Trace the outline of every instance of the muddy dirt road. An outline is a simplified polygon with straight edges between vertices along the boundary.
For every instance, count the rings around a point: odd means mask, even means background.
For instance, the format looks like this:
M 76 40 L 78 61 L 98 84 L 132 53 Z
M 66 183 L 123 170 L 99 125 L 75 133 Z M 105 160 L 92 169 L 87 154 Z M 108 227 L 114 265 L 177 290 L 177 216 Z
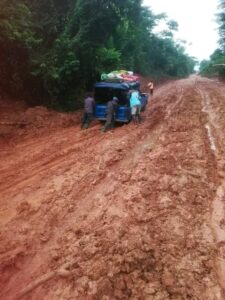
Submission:
M 145 121 L 139 126 L 131 124 L 119 127 L 115 131 L 104 134 L 100 132 L 100 125 L 96 123 L 90 130 L 81 131 L 78 124 L 79 114 L 68 117 L 59 114 L 57 118 L 64 121 L 48 123 L 52 116 L 45 109 L 34 110 L 35 118 L 33 123 L 31 109 L 17 116 L 25 121 L 30 120 L 29 126 L 17 126 L 13 133 L 2 134 L 0 156 L 0 300 L 70 300 L 79 299 L 90 300 L 139 299 L 147 300 L 186 299 L 219 300 L 225 299 L 225 86 L 215 81 L 198 77 L 191 78 L 166 84 L 157 89 L 144 115 Z M 38 126 L 41 122 L 47 126 Z

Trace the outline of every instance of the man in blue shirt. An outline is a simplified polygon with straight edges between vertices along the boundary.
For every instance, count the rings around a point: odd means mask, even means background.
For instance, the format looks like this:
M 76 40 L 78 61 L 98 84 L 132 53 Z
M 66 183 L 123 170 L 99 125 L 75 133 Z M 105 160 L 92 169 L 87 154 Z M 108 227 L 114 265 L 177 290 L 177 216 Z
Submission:
M 139 92 L 137 90 L 133 90 L 131 93 L 130 99 L 130 103 L 132 119 L 135 124 L 141 122 L 141 118 L 140 114 L 141 110 L 141 104 Z

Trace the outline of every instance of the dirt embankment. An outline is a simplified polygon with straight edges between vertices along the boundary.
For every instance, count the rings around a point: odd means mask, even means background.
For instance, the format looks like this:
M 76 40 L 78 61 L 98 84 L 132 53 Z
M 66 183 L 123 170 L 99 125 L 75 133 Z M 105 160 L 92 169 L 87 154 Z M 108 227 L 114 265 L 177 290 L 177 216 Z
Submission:
M 80 122 L 81 113 L 58 113 L 54 111 L 41 106 L 38 106 L 30 108 L 23 102 L 21 101 L 16 102 L 15 100 L 7 99 L 0 99 L 0 139 L 1 145 L 9 143 L 16 144 L 14 143 L 20 142 L 25 138 L 30 138 L 34 136 L 40 136 L 44 134 L 49 134 L 50 131 L 54 131 L 63 128 L 70 127 L 76 125 Z
M 0 151 L 0 222 L 1 226 L 0 237 L 0 299 L 48 300 L 53 299 L 146 299 L 150 300 L 179 299 L 225 299 L 225 238 L 224 229 L 225 155 L 225 118 L 225 86 L 207 79 L 193 77 L 188 79 L 166 84 L 157 89 L 144 114 L 144 122 L 138 126 L 131 124 L 118 127 L 113 132 L 101 133 L 99 124 L 95 123 L 90 129 L 81 131 L 78 123 L 80 115 L 57 115 L 42 108 L 26 111 L 25 120 L 31 118 L 30 125 L 10 133 L 11 144 L 4 143 Z M 37 124 L 45 124 L 44 128 L 39 128 Z M 16 138 L 17 132 L 21 138 Z

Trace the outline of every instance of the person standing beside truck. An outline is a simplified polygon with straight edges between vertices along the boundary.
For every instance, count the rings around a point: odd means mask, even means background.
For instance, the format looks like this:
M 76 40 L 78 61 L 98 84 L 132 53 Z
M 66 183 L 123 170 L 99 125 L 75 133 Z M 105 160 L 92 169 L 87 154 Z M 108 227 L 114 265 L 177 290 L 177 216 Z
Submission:
M 152 81 L 150 81 L 147 85 L 147 86 L 149 89 L 150 95 L 153 96 L 154 89 L 154 85 Z
M 83 129 L 85 129 L 89 128 L 91 122 L 93 121 L 94 117 L 95 105 L 95 101 L 92 95 L 92 93 L 87 93 L 84 102 L 84 112 L 81 127 Z
M 139 92 L 136 90 L 132 90 L 134 91 L 131 91 L 130 99 L 130 103 L 132 119 L 133 123 L 139 123 L 141 122 L 141 118 L 140 114 L 141 110 L 141 104 Z
M 106 132 L 109 129 L 114 128 L 115 118 L 116 113 L 118 109 L 118 107 L 119 99 L 117 97 L 113 97 L 113 99 L 109 101 L 108 100 L 106 111 L 106 121 L 102 129 L 101 130 L 102 132 Z

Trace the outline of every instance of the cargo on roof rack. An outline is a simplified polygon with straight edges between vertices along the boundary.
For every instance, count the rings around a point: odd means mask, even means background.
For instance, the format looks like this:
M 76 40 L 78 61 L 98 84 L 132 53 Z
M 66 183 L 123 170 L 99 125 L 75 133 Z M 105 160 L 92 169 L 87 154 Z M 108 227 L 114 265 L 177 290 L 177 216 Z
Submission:
M 121 70 L 117 71 L 113 71 L 109 73 L 108 74 L 104 73 L 101 75 L 101 79 L 102 81 L 113 82 L 128 82 L 139 81 L 139 76 L 135 74 L 131 71 Z

